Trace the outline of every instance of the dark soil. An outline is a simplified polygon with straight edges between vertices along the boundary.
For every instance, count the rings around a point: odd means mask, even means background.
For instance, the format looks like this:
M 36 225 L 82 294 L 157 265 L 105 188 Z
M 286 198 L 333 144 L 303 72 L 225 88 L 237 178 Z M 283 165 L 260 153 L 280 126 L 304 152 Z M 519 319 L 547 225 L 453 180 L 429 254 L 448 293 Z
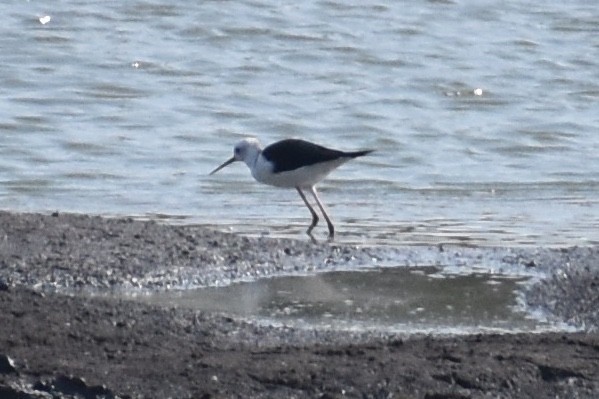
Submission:
M 107 289 L 138 286 L 163 289 L 186 280 L 200 284 L 246 273 L 270 273 L 297 268 L 310 259 L 324 265 L 358 257 L 366 250 L 280 240 L 250 239 L 223 234 L 192 226 L 165 226 L 151 222 L 71 215 L 0 214 L 0 398 L 218 398 L 222 397 L 373 398 L 599 398 L 599 336 L 594 319 L 597 307 L 596 273 L 595 250 L 534 250 L 522 261 L 524 267 L 540 267 L 546 257 L 556 260 L 549 268 L 553 276 L 530 293 L 533 303 L 549 297 L 550 301 L 543 306 L 561 317 L 579 321 L 587 332 L 571 333 L 511 334 L 438 337 L 428 336 L 399 337 L 369 333 L 354 335 L 334 331 L 316 332 L 258 326 L 223 315 L 202 313 L 180 308 L 166 308 L 129 301 L 98 298 L 76 292 L 84 288 Z M 570 261 L 567 276 L 585 276 L 579 279 L 562 277 L 562 256 L 581 263 L 575 272 Z M 573 306 L 555 305 L 557 283 L 569 282 L 561 289 L 560 300 Z M 264 247 L 253 254 L 249 248 Z

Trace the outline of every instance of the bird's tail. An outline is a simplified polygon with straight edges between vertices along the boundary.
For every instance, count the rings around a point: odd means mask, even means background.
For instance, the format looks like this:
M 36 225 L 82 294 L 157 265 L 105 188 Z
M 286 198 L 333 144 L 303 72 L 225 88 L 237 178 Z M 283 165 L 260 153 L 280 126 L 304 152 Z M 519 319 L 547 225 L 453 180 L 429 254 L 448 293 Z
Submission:
M 346 152 L 345 151 L 344 156 L 351 158 L 355 158 L 359 157 L 364 156 L 373 152 L 375 150 L 362 150 L 360 151 Z

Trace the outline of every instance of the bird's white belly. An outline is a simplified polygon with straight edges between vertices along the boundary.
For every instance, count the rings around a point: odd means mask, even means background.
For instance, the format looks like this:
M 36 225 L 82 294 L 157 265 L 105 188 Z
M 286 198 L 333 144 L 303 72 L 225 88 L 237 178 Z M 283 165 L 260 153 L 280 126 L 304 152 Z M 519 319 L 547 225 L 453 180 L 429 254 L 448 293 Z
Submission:
M 348 160 L 347 158 L 342 158 L 327 162 L 319 163 L 308 166 L 302 167 L 289 171 L 274 173 L 272 171 L 272 165 L 260 156 L 252 170 L 252 174 L 255 179 L 262 183 L 278 187 L 282 187 L 291 188 L 295 187 L 306 188 L 314 185 L 323 179 L 333 170 Z

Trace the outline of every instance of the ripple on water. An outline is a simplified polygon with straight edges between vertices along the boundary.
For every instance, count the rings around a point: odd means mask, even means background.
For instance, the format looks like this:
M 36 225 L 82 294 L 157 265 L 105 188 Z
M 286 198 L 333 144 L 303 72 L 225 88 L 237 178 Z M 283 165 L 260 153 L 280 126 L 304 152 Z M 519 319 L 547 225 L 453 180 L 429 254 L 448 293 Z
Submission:
M 143 215 L 147 213 L 186 215 L 189 220 L 249 234 L 304 238 L 306 211 L 294 192 L 277 191 L 254 183 L 242 164 L 214 178 L 205 175 L 230 156 L 233 143 L 246 135 L 258 136 L 266 144 L 292 135 L 342 149 L 375 148 L 375 154 L 340 167 L 320 188 L 338 229 L 340 241 L 380 244 L 448 241 L 472 245 L 492 243 L 562 245 L 580 245 L 599 241 L 596 210 L 599 137 L 596 133 L 599 71 L 596 55 L 597 8 L 577 1 L 538 6 L 522 1 L 482 5 L 471 2 L 436 1 L 376 5 L 356 1 L 283 4 L 276 2 L 203 2 L 181 5 L 158 0 L 151 3 L 65 4 L 60 13 L 41 9 L 32 1 L 0 6 L 4 20 L 0 29 L 2 98 L 0 102 L 0 183 L 0 203 L 0 207 L 17 210 L 21 203 L 29 210 L 64 209 L 111 214 Z

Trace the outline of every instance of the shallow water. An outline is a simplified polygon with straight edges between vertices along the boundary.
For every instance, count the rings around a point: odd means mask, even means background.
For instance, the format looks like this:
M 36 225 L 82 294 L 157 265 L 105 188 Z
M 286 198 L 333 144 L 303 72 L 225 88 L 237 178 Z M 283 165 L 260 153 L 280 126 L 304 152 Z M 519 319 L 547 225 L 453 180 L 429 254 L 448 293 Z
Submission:
M 372 330 L 399 333 L 467 334 L 485 332 L 522 332 L 560 330 L 568 328 L 526 308 L 520 299 L 522 286 L 529 281 L 530 277 L 482 273 L 456 274 L 446 273 L 435 267 L 408 268 L 404 267 L 389 267 L 329 272 L 304 276 L 283 276 L 233 284 L 226 286 L 177 291 L 154 292 L 150 294 L 131 294 L 124 297 L 154 304 L 188 307 L 197 310 L 226 313 L 242 317 L 258 323 L 306 328 L 358 331 Z
M 343 149 L 374 148 L 377 153 L 341 167 L 321 187 L 322 196 L 337 226 L 339 241 L 378 244 L 443 242 L 491 245 L 582 245 L 599 243 L 599 111 L 599 5 L 584 0 L 533 4 L 520 0 L 507 2 L 439 1 L 396 3 L 318 1 L 294 3 L 244 1 L 234 2 L 206 1 L 197 3 L 156 1 L 39 3 L 11 0 L 0 3 L 3 24 L 0 29 L 0 209 L 36 211 L 67 211 L 165 218 L 186 223 L 202 223 L 245 233 L 303 238 L 310 217 L 294 190 L 280 191 L 254 183 L 244 165 L 233 166 L 209 178 L 207 173 L 230 156 L 233 144 L 241 137 L 254 134 L 267 143 L 292 135 Z M 324 225 L 314 232 L 325 236 Z

